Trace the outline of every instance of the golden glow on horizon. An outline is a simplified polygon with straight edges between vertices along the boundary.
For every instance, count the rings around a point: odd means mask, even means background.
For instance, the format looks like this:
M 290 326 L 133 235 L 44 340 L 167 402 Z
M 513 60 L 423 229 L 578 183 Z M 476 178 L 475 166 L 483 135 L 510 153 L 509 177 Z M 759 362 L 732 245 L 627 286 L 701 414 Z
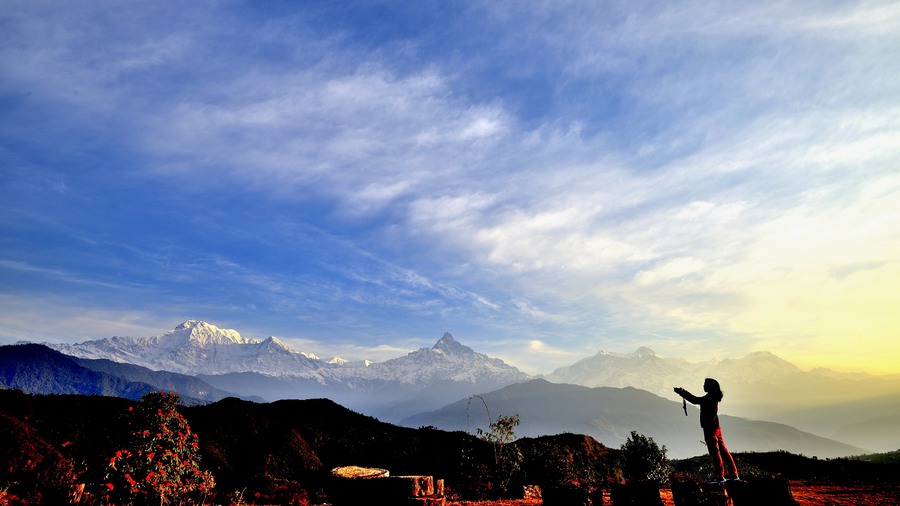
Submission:
M 862 371 L 874 374 L 900 374 L 900 264 L 897 260 L 900 239 L 894 231 L 900 221 L 900 175 L 870 180 L 856 199 L 843 206 L 815 206 L 808 203 L 830 197 L 826 195 L 810 196 L 807 206 L 799 206 L 791 212 L 756 226 L 745 236 L 747 243 L 739 256 L 724 267 L 722 259 L 706 258 L 670 262 L 669 276 L 663 271 L 642 274 L 635 279 L 639 284 L 656 278 L 668 281 L 640 294 L 650 298 L 658 312 L 677 322 L 682 329 L 715 329 L 748 337 L 752 350 L 770 351 L 792 362 L 844 371 Z M 703 304 L 671 304 L 689 299 L 692 294 L 711 294 Z

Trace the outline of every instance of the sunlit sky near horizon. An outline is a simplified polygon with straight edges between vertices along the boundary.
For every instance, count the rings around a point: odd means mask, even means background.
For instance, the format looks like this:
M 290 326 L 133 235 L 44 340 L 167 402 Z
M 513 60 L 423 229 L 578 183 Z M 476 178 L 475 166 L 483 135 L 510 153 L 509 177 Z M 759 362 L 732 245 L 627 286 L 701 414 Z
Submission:
M 121 335 L 142 337 L 162 334 L 188 318 L 203 320 L 250 337 L 277 336 L 303 352 L 382 361 L 434 343 L 446 330 L 468 346 L 533 373 L 546 373 L 601 351 L 629 352 L 646 345 L 665 356 L 701 360 L 741 356 L 763 349 L 802 366 L 900 374 L 900 2 L 389 1 L 219 2 L 28 1 L 0 4 L 0 344 L 28 341 L 72 342 Z

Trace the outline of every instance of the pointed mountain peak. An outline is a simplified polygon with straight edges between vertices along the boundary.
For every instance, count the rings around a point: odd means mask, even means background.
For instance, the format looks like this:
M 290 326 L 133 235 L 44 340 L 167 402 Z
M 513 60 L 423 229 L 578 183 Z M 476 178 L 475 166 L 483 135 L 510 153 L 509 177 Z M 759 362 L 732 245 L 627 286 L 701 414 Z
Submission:
M 648 347 L 640 347 L 635 351 L 634 355 L 641 358 L 646 357 L 654 357 L 661 358 L 657 353 Z
M 278 350 L 292 352 L 292 350 L 289 345 L 280 339 L 274 336 L 270 336 L 262 341 L 269 349 L 273 349 Z M 247 342 L 246 340 L 243 342 Z
M 447 343 L 455 343 L 456 341 L 455 339 L 450 332 L 445 332 L 442 337 L 438 342 L 436 345 L 442 343 L 442 342 Z
M 445 332 L 441 339 L 431 348 L 435 350 L 450 354 L 471 354 L 475 352 L 472 349 L 456 341 L 450 332 Z

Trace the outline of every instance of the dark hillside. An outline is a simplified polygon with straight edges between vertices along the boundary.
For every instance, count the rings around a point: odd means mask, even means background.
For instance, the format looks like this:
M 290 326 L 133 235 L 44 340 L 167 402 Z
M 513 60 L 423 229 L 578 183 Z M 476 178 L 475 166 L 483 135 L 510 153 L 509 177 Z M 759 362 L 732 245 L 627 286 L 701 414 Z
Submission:
M 107 459 L 116 451 L 116 444 L 128 433 L 121 416 L 133 402 L 129 400 L 115 397 L 68 395 L 28 395 L 16 390 L 0 390 L 0 466 L 11 473 L 6 476 L 0 475 L 0 489 L 24 500 L 26 504 L 66 504 L 78 483 L 99 483 L 105 475 Z
M 188 408 L 183 411 L 200 439 L 206 465 L 220 481 L 232 483 L 236 486 L 247 485 L 261 474 L 281 478 L 293 478 L 306 475 L 310 480 L 318 480 L 334 467 L 352 465 L 389 469 L 392 474 L 426 474 L 448 478 L 460 470 L 463 447 L 471 447 L 487 458 L 491 449 L 472 435 L 432 430 L 419 430 L 394 426 L 354 412 L 326 399 L 300 400 L 286 400 L 263 404 L 229 398 L 210 405 Z
M 203 403 L 216 401 L 236 394 L 215 387 L 196 377 L 192 376 L 164 371 L 156 371 L 132 364 L 119 363 L 104 359 L 92 359 L 72 358 L 76 363 L 88 369 L 110 375 L 131 382 L 151 385 L 155 390 L 172 391 L 181 394 L 183 403 L 188 404 L 189 399 L 195 399 Z
M 16 390 L 0 390 L 0 412 L 30 427 L 50 444 L 64 450 L 66 454 L 89 456 L 96 454 L 105 454 L 115 450 L 115 441 L 127 433 L 127 427 L 123 426 L 122 419 L 129 406 L 133 405 L 133 401 L 116 397 L 71 395 L 28 395 Z
M 288 503 L 290 497 L 315 494 L 328 487 L 331 468 L 350 465 L 388 469 L 392 475 L 429 475 L 445 479 L 448 489 L 464 494 L 497 493 L 489 486 L 471 487 L 474 480 L 483 485 L 497 478 L 493 446 L 473 435 L 427 428 L 415 429 L 396 426 L 354 412 L 326 399 L 280 401 L 272 403 L 256 403 L 230 397 L 212 404 L 179 409 L 200 441 L 201 466 L 215 476 L 217 501 L 226 503 L 233 492 L 258 493 L 273 504 Z M 20 497 L 32 497 L 37 489 L 60 495 L 84 482 L 87 491 L 96 491 L 104 481 L 110 458 L 130 436 L 125 416 L 136 402 L 114 397 L 67 395 L 30 395 L 14 390 L 0 390 L 0 432 L 6 444 L 0 450 L 0 463 L 7 469 L 24 469 L 27 476 L 1 483 Z M 564 435 L 533 440 L 521 439 L 516 442 L 525 458 L 515 482 L 542 483 L 546 480 L 560 480 L 570 473 L 579 473 L 585 483 L 604 483 L 615 453 L 586 436 Z M 48 482 L 46 476 L 52 472 L 57 476 Z M 29 469 L 24 463 L 37 463 Z
M 589 436 L 568 433 L 534 438 L 524 438 L 513 443 L 521 449 L 525 462 L 525 476 L 529 483 L 537 483 L 546 486 L 575 485 L 591 489 L 604 487 L 608 478 L 616 475 L 617 461 L 619 457 L 619 451 L 604 446 Z
M 521 454 L 521 461 L 502 477 L 492 445 L 472 435 L 429 428 L 414 429 L 397 426 L 351 411 L 327 399 L 291 400 L 262 404 L 229 397 L 213 404 L 179 408 L 199 440 L 200 466 L 214 475 L 217 484 L 209 503 L 228 504 L 239 491 L 259 504 L 288 504 L 301 498 L 326 502 L 332 482 L 328 474 L 333 467 L 353 465 L 388 469 L 392 475 L 424 474 L 445 479 L 448 489 L 466 499 L 496 497 L 497 489 L 490 486 L 510 477 L 521 493 L 521 484 L 536 484 L 546 489 L 572 486 L 591 491 L 621 477 L 617 461 L 619 450 L 607 448 L 592 437 L 569 433 L 516 440 L 509 446 Z M 132 436 L 126 421 L 135 401 L 112 397 L 71 395 L 31 395 L 13 390 L 0 390 L 0 465 L 7 474 L 0 474 L 0 492 L 25 500 L 29 504 L 59 504 L 80 486 L 85 492 L 81 504 L 99 504 L 111 458 Z M 896 458 L 823 460 L 782 452 L 735 454 L 742 473 L 747 476 L 780 474 L 789 479 L 823 483 L 867 483 L 895 487 L 900 470 Z M 708 456 L 675 462 L 678 470 L 704 478 L 708 475 Z
M 72 358 L 39 344 L 20 344 L 0 347 L 0 386 L 31 393 L 62 394 L 104 395 L 138 399 L 144 394 L 155 389 L 150 384 L 128 381 L 109 374 L 88 369 L 80 365 Z

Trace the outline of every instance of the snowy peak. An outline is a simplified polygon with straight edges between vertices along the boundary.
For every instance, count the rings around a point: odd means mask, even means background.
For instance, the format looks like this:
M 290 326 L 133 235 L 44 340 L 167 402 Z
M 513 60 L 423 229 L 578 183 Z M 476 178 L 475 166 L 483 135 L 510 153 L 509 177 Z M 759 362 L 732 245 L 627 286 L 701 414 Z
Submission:
M 274 336 L 271 336 L 262 341 L 266 348 L 274 351 L 289 352 L 294 352 L 286 343 Z M 313 354 L 298 352 L 302 355 L 314 360 L 318 360 L 318 358 Z
M 391 382 L 406 385 L 426 385 L 438 382 L 458 382 L 484 386 L 490 388 L 500 384 L 505 385 L 529 379 L 528 375 L 496 358 L 492 358 L 477 352 L 455 340 L 448 331 L 432 348 L 421 348 L 406 355 L 383 362 L 372 364 L 363 371 L 357 369 L 356 372 L 368 379 Z
M 474 350 L 458 342 L 449 332 L 445 332 L 441 338 L 431 349 L 442 352 L 449 355 L 470 355 L 475 354 Z
M 640 347 L 634 352 L 634 356 L 640 358 L 645 358 L 649 357 L 654 358 L 662 358 L 655 352 L 651 349 L 647 347 Z
M 405 356 L 378 363 L 363 361 L 350 362 L 336 357 L 326 361 L 312 354 L 296 351 L 274 336 L 263 339 L 245 339 L 235 330 L 223 329 L 202 321 L 188 320 L 162 335 L 140 338 L 116 337 L 73 344 L 47 344 L 65 354 L 82 358 L 101 358 L 138 365 L 151 369 L 187 374 L 223 375 L 229 373 L 252 372 L 284 378 L 308 389 L 312 385 L 330 388 L 332 393 L 340 391 L 366 392 L 400 388 L 410 391 L 423 389 L 439 383 L 444 385 L 455 384 L 454 396 L 461 384 L 469 385 L 473 393 L 497 388 L 528 379 L 528 375 L 498 359 L 481 354 L 458 342 L 448 331 L 431 347 L 424 347 Z
M 255 372 L 275 376 L 316 376 L 325 363 L 313 355 L 294 351 L 285 343 L 274 336 L 263 339 L 245 339 L 235 330 L 223 329 L 203 321 L 187 320 L 174 329 L 159 336 L 138 338 L 118 337 L 89 341 L 77 344 L 47 344 L 62 353 L 81 358 L 101 358 L 138 365 L 155 370 L 163 370 L 185 374 L 223 374 L 233 372 Z
M 251 344 L 257 340 L 245 340 L 237 331 L 230 329 L 221 329 L 214 325 L 205 322 L 194 320 L 187 320 L 168 333 L 158 337 L 159 345 L 169 348 L 191 345 L 203 347 L 213 345 Z

